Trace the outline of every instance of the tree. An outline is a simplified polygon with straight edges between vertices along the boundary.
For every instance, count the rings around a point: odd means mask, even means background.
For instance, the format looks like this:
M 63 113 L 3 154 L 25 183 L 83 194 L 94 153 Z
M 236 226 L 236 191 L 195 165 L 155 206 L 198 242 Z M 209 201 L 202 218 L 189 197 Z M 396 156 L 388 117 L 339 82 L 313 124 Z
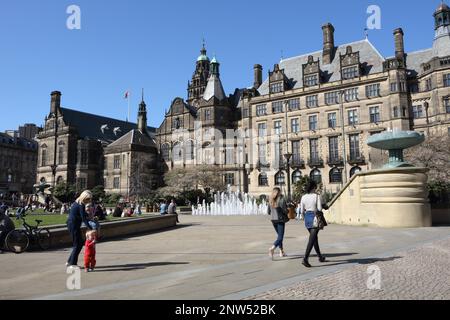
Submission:
M 56 185 L 53 194 L 57 199 L 64 203 L 68 203 L 73 201 L 75 200 L 76 192 L 76 186 L 65 182 L 63 182 Z
M 105 195 L 104 187 L 102 186 L 97 186 L 92 189 L 93 196 L 93 200 L 96 202 L 100 201 L 100 199 L 105 199 Z
M 432 135 L 427 137 L 426 141 L 420 145 L 405 151 L 405 159 L 417 167 L 424 167 L 430 169 L 429 174 L 428 172 L 430 182 L 435 182 L 450 183 L 450 137 L 446 135 L 444 136 Z
M 300 202 L 302 197 L 307 193 L 306 189 L 311 180 L 309 176 L 303 176 L 300 181 L 299 181 L 293 185 L 293 201 L 297 203 L 299 203 Z M 324 189 L 324 187 L 323 183 L 319 183 L 317 187 L 317 193 L 321 195 L 321 197 L 322 203 L 326 203 L 330 202 L 333 198 L 333 194 L 330 192 Z
M 178 192 L 185 192 L 199 189 L 201 186 L 204 190 L 219 191 L 224 191 L 226 187 L 225 185 L 223 175 L 218 167 L 205 165 L 189 168 L 177 168 L 165 174 L 164 181 L 168 188 L 167 190 L 173 190 L 178 189 Z
M 430 170 L 428 174 L 429 178 L 428 185 L 430 202 L 433 204 L 444 203 L 449 203 L 450 183 L 450 136 L 429 135 L 424 143 L 420 145 L 405 151 L 405 159 L 415 166 L 428 168 Z
M 143 199 L 149 196 L 156 188 L 158 184 L 157 179 L 157 175 L 154 168 L 152 161 L 147 154 L 138 152 L 134 154 L 131 160 L 131 171 L 134 174 L 130 176 L 130 196 L 140 199 Z
M 293 185 L 293 201 L 297 202 L 297 203 L 301 201 L 302 196 L 306 194 L 306 188 L 308 185 L 310 181 L 310 177 L 308 176 L 302 176 L 302 177 L 298 182 Z
M 104 198 L 104 199 L 103 203 L 107 205 L 117 205 L 122 197 L 120 194 L 106 194 Z

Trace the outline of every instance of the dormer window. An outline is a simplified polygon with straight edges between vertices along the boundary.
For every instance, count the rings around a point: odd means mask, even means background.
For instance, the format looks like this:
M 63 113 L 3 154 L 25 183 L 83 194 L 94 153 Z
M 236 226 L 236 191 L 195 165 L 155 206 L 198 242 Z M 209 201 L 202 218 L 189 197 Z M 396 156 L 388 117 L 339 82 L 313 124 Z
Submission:
M 359 52 L 353 52 L 353 50 L 351 46 L 346 47 L 346 52 L 344 55 L 340 54 L 341 74 L 341 78 L 344 80 L 352 79 L 356 78 L 360 76 L 360 65 L 361 65 Z
M 312 75 L 305 76 L 305 86 L 315 86 L 319 84 L 319 82 L 318 75 L 316 74 Z
M 342 71 L 342 77 L 344 80 L 353 79 L 359 77 L 359 69 L 357 66 L 353 66 L 351 67 L 343 68 Z
M 275 82 L 277 83 L 272 83 L 270 86 L 270 92 L 273 93 L 279 93 L 284 91 L 284 87 L 283 82 Z

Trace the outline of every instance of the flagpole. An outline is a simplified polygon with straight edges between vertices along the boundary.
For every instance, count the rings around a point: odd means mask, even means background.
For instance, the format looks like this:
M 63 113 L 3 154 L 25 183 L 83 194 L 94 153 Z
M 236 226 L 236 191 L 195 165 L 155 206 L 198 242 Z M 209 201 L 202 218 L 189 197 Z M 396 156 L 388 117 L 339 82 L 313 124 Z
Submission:
M 128 99 L 127 98 L 128 102 L 128 113 L 127 122 L 130 122 L 130 96 L 131 94 L 129 90 Z

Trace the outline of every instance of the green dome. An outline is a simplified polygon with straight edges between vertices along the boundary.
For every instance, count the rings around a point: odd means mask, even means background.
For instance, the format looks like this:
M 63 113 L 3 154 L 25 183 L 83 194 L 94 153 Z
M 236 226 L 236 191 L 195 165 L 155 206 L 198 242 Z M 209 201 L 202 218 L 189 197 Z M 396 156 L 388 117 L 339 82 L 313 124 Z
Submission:
M 214 64 L 219 64 L 219 63 L 216 58 L 215 56 L 211 61 L 211 64 L 216 63 Z
M 199 56 L 197 60 L 197 62 L 202 61 L 209 61 L 209 58 L 205 55 L 203 54 Z

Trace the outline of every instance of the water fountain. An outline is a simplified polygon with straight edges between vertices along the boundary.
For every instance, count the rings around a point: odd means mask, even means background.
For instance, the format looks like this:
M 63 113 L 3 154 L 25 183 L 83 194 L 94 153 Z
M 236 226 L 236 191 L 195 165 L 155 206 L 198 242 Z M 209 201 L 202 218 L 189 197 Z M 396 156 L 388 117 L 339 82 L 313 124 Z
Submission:
M 196 207 L 192 205 L 192 216 L 239 216 L 246 215 L 244 216 L 257 215 L 267 215 L 268 208 L 268 204 L 264 199 L 259 205 L 256 199 L 245 193 L 238 191 L 233 193 L 230 186 L 228 186 L 228 192 L 218 192 L 214 194 L 214 202 L 207 204 L 205 200 Z
M 409 167 L 413 166 L 404 161 L 403 150 L 420 144 L 425 141 L 425 136 L 421 133 L 410 131 L 405 131 L 391 130 L 389 131 L 372 136 L 368 140 L 368 145 L 374 148 L 389 151 L 389 162 L 383 167 L 386 169 L 392 168 Z
M 430 227 L 432 223 L 431 209 L 428 197 L 427 180 L 428 169 L 415 167 L 404 160 L 403 150 L 421 144 L 425 139 L 424 135 L 417 132 L 390 130 L 370 137 L 367 142 L 368 146 L 378 149 L 389 151 L 389 162 L 381 169 L 361 172 L 354 176 L 329 205 L 330 207 L 326 215 L 328 222 L 351 225 L 368 225 L 391 228 L 409 228 Z

